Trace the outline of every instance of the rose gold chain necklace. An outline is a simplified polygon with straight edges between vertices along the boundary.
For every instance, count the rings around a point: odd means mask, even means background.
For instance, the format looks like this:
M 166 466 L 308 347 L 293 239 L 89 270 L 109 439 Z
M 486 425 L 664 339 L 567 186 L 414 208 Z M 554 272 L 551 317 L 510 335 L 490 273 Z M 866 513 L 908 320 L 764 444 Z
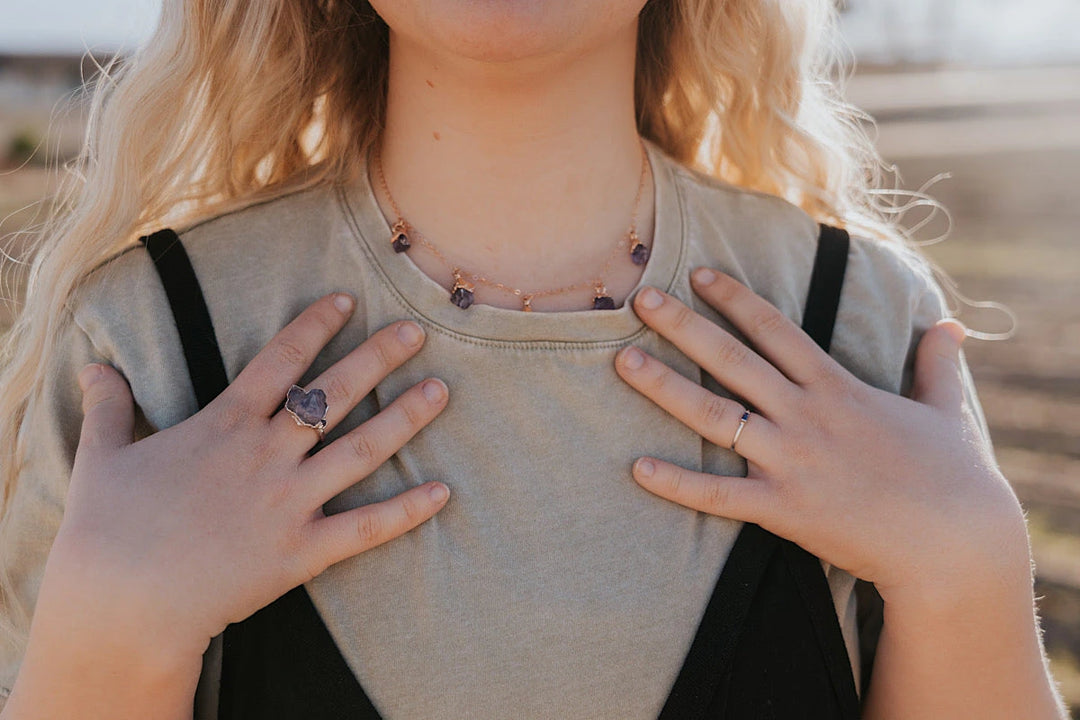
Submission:
M 533 299 L 563 294 L 588 287 L 594 290 L 592 309 L 615 309 L 614 300 L 609 295 L 603 279 L 607 274 L 620 249 L 626 248 L 633 263 L 640 266 L 649 260 L 650 250 L 640 240 L 636 232 L 636 218 L 645 180 L 648 161 L 644 144 L 639 135 L 642 156 L 642 166 L 628 233 L 614 247 L 599 272 L 593 279 L 550 289 L 540 289 L 528 291 L 493 280 L 484 275 L 469 272 L 452 262 L 433 244 L 406 221 L 389 190 L 382 168 L 381 153 L 376 152 L 375 161 L 381 186 L 397 218 L 392 228 L 390 240 L 393 249 L 399 253 L 407 251 L 414 240 L 424 246 L 451 271 L 454 283 L 450 290 L 450 302 L 465 310 L 472 305 L 476 284 L 488 286 L 521 299 L 521 311 L 531 312 Z

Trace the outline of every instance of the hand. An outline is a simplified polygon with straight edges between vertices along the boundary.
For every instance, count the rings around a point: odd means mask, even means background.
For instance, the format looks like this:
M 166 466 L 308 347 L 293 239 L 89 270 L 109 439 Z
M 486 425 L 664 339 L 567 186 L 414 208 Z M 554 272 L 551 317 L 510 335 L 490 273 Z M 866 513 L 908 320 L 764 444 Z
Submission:
M 82 615 L 87 624 L 104 626 L 110 637 L 155 637 L 154 643 L 201 655 L 212 637 L 325 570 L 331 564 L 395 538 L 430 518 L 447 502 L 448 489 L 440 483 L 427 483 L 386 501 L 325 517 L 321 505 L 375 470 L 444 408 L 448 394 L 443 382 L 431 378 L 411 388 L 373 418 L 309 456 L 320 437 L 316 430 L 298 425 L 281 406 L 287 391 L 352 314 L 353 299 L 338 293 L 316 301 L 271 340 L 220 396 L 187 420 L 132 444 L 133 408 L 131 393 L 120 374 L 104 365 L 87 366 L 81 375 L 85 416 L 62 523 L 47 564 L 39 606 Z M 327 430 L 332 429 L 383 377 L 419 351 L 424 333 L 415 323 L 401 321 L 379 331 L 309 384 L 327 392 Z
M 1019 504 L 979 432 L 973 413 L 964 403 L 958 356 L 963 327 L 953 320 L 942 321 L 926 332 L 917 349 L 912 399 L 875 389 L 854 377 L 773 306 L 730 277 L 703 267 L 692 275 L 694 291 L 729 320 L 756 347 L 756 352 L 676 299 L 650 287 L 637 294 L 634 306 L 643 321 L 678 347 L 728 390 L 752 405 L 753 411 L 736 444 L 736 451 L 747 459 L 747 477 L 723 477 L 690 471 L 656 459 L 640 458 L 633 467 L 634 479 L 647 490 L 691 508 L 757 524 L 858 577 L 874 582 L 883 596 L 902 593 L 927 598 L 971 577 L 993 583 L 1001 574 L 1029 572 L 1026 531 Z M 631 346 L 617 355 L 616 370 L 626 382 L 716 445 L 729 448 L 745 408 L 741 402 L 717 396 Z

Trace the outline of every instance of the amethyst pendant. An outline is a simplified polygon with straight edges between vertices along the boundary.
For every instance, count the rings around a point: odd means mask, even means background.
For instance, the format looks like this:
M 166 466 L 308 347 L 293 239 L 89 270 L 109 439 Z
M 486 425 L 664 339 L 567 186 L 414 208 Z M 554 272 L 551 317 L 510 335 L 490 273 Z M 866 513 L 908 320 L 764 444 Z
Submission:
M 400 253 L 408 250 L 411 246 L 407 233 L 408 225 L 403 219 L 399 219 L 392 227 L 391 242 L 393 248 L 395 252 Z
M 465 280 L 459 268 L 454 268 L 452 272 L 454 279 L 454 283 L 451 289 L 450 301 L 461 309 L 467 309 L 473 304 L 474 296 L 474 286 Z
M 309 391 L 305 391 L 297 385 L 292 385 L 288 391 L 285 405 L 285 409 L 291 414 L 298 425 L 311 427 L 321 432 L 326 425 L 325 417 L 328 409 L 325 392 L 321 389 L 315 388 Z
M 639 266 L 644 265 L 648 260 L 650 256 L 650 249 L 641 242 L 637 242 L 632 248 L 630 253 L 632 261 Z
M 605 295 L 597 295 L 593 301 L 593 310 L 611 310 L 615 308 L 615 304 L 612 297 Z
M 452 303 L 462 309 L 467 309 L 473 304 L 474 292 L 465 287 L 455 286 L 452 290 L 450 298 Z

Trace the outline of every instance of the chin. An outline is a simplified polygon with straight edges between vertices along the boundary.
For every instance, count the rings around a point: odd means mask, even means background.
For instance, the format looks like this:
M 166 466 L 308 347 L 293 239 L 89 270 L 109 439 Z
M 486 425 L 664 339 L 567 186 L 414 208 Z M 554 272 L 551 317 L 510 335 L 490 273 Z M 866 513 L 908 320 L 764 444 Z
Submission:
M 396 34 L 407 41 L 431 48 L 441 54 L 449 54 L 481 62 L 500 63 L 587 51 L 591 45 L 621 30 L 635 19 L 646 0 L 372 0 L 371 5 Z

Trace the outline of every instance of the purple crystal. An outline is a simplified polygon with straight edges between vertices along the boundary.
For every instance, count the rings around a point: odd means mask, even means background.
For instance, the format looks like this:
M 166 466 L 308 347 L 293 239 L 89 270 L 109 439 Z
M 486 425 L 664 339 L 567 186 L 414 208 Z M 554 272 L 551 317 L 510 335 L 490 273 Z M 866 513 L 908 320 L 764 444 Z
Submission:
M 462 309 L 467 309 L 472 305 L 474 296 L 473 292 L 467 288 L 463 287 L 453 287 L 450 298 L 452 303 Z
M 637 265 L 644 265 L 648 260 L 650 256 L 650 249 L 642 243 L 638 242 L 631 250 L 631 260 Z
M 399 232 L 393 239 L 392 246 L 396 253 L 400 253 L 405 251 L 410 248 L 411 244 L 408 239 L 407 235 L 403 232 Z
M 612 297 L 604 295 L 601 295 L 594 298 L 593 305 L 593 309 L 598 310 L 611 310 L 615 308 L 615 304 Z
M 292 413 L 299 423 L 312 427 L 317 427 L 325 425 L 325 416 L 328 409 L 325 392 L 320 389 L 316 388 L 306 392 L 298 386 L 294 385 L 288 390 L 285 408 Z

